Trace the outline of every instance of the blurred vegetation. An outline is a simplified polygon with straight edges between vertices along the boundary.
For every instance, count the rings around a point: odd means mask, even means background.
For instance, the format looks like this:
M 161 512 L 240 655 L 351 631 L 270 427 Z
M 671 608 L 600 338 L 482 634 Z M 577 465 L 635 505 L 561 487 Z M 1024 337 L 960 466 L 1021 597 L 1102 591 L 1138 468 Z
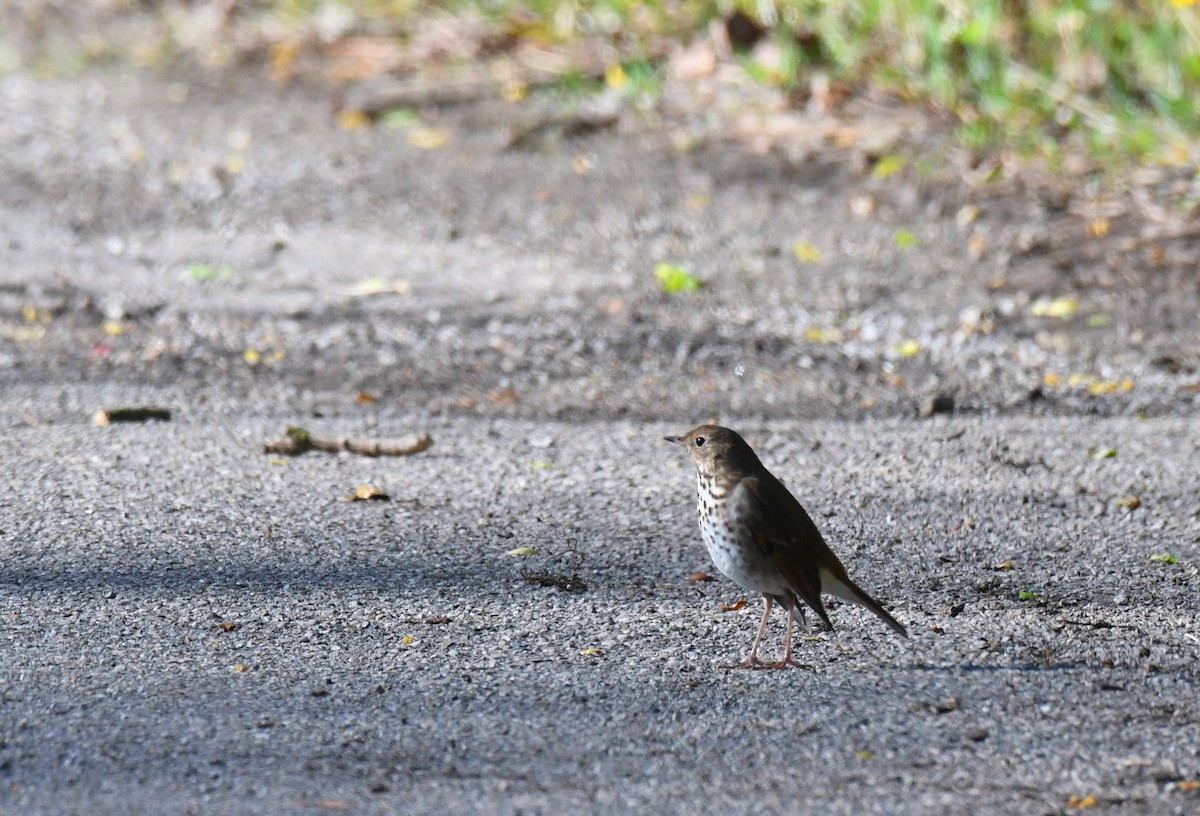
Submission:
M 630 76 L 653 90 L 674 44 L 712 38 L 714 30 L 732 45 L 735 57 L 751 80 L 778 86 L 799 98 L 819 80 L 850 93 L 868 88 L 937 107 L 955 117 L 965 145 L 984 148 L 1002 145 L 1055 161 L 1069 148 L 1116 160 L 1124 157 L 1187 164 L 1200 121 L 1200 15 L 1195 0 L 736 0 L 290 0 L 190 0 L 175 7 L 213 7 L 237 24 L 255 27 L 258 45 L 314 39 L 326 44 L 340 37 L 383 36 L 402 43 L 429 20 L 462 15 L 487 26 L 501 43 L 559 49 L 568 62 L 587 45 L 599 46 Z M 132 0 L 94 0 L 99 4 L 134 12 L 173 5 Z M 763 42 L 773 46 L 769 65 L 757 59 Z M 563 72 L 563 82 L 577 80 L 585 66 Z
M 631 65 L 663 58 L 662 41 L 687 41 L 705 35 L 713 21 L 723 21 L 736 47 L 767 37 L 779 47 L 782 56 L 770 71 L 757 71 L 749 55 L 744 63 L 752 77 L 789 87 L 802 86 L 817 72 L 855 89 L 870 85 L 953 112 L 967 145 L 982 147 L 1003 144 L 1054 158 L 1065 135 L 1072 135 L 1100 154 L 1116 151 L 1135 157 L 1186 160 L 1186 146 L 1200 122 L 1200 13 L 1193 0 L 916 0 L 656 0 L 459 0 L 437 3 L 414 0 L 274 0 L 268 4 L 279 19 L 297 23 L 335 10 L 369 24 L 403 28 L 406 20 L 437 10 L 478 14 L 512 37 L 562 44 L 593 38 L 608 40 Z

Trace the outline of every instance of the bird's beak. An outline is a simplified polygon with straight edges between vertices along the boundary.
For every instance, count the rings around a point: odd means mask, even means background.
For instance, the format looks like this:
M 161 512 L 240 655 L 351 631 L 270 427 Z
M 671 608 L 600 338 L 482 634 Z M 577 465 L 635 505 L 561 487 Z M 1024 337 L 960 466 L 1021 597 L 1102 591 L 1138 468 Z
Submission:
M 664 440 L 669 442 L 678 444 L 678 443 L 682 442 L 682 437 L 678 436 L 664 436 Z

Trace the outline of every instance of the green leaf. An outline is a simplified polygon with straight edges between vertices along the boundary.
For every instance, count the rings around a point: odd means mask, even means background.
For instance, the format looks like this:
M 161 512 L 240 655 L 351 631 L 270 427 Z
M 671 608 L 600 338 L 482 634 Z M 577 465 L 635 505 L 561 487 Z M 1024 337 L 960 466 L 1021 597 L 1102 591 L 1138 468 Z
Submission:
M 902 229 L 896 231 L 894 235 L 894 242 L 897 247 L 903 249 L 909 249 L 915 247 L 919 244 L 919 239 L 912 231 Z
M 1090 452 L 1089 456 L 1092 459 L 1098 461 L 1110 458 L 1116 458 L 1118 454 L 1116 448 L 1103 448 Z
M 1154 554 L 1149 557 L 1150 561 L 1155 563 L 1172 564 L 1180 563 L 1180 559 L 1176 556 L 1165 554 Z
M 1036 600 L 1040 597 L 1038 593 L 1026 590 L 1023 590 L 1018 593 L 1018 599 L 1023 601 L 1032 600 Z
M 536 548 L 528 546 L 524 546 L 506 551 L 506 555 L 511 556 L 524 556 L 533 555 L 538 552 Z
M 684 268 L 676 265 L 665 263 L 661 263 L 656 266 L 654 273 L 663 291 L 672 294 L 683 292 L 697 292 L 704 284 Z
M 400 107 L 388 110 L 381 115 L 378 120 L 382 125 L 393 128 L 403 128 L 417 123 L 421 120 L 419 112 L 415 108 L 407 107 Z
M 205 282 L 217 280 L 221 281 L 230 280 L 233 276 L 233 270 L 227 266 L 216 266 L 208 264 L 192 264 L 185 268 L 184 273 L 185 277 L 198 281 Z

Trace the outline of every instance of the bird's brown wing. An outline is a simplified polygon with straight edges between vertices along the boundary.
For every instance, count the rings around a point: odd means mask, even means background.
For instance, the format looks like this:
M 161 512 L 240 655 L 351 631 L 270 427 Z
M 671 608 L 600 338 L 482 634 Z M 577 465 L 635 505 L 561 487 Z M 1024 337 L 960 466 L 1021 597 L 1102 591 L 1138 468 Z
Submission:
M 828 546 L 808 514 L 782 483 L 767 473 L 760 476 L 744 477 L 739 484 L 744 487 L 744 509 L 755 514 L 757 523 L 749 526 L 756 531 L 755 541 L 794 590 L 832 629 L 832 625 L 820 602 L 821 590 L 868 609 L 904 638 L 909 636 L 906 629 L 874 599 L 852 581 L 840 561 Z
M 768 474 L 743 477 L 738 484 L 739 516 L 743 513 L 756 544 L 800 598 L 810 606 L 832 631 L 833 626 L 820 601 L 821 585 L 820 569 L 824 568 L 836 574 L 845 575 L 844 569 L 803 507 L 779 481 Z

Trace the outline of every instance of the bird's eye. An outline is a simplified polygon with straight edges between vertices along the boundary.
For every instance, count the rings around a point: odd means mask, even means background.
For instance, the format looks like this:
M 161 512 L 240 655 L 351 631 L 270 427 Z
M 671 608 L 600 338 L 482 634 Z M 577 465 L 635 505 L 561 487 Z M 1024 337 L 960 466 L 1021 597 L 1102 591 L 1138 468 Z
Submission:
M 706 442 L 706 438 L 702 436 L 695 438 L 695 445 L 698 447 L 702 447 Z

